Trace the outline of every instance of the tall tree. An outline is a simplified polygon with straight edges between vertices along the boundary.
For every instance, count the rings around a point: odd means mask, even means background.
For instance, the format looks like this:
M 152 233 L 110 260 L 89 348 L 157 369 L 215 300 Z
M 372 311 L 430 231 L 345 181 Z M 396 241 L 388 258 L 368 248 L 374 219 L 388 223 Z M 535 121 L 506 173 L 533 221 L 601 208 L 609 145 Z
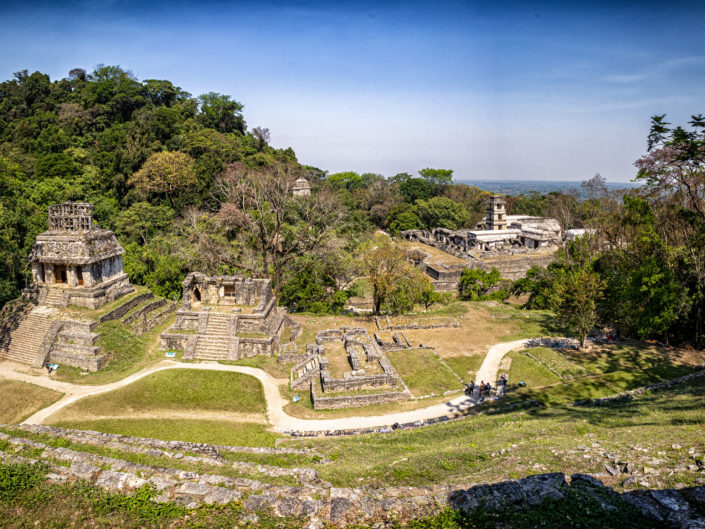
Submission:
M 235 132 L 244 133 L 245 129 L 245 122 L 242 113 L 244 106 L 227 95 L 213 92 L 210 92 L 199 96 L 200 107 L 199 120 L 205 127 L 213 128 L 224 133 Z
M 588 267 L 580 267 L 568 273 L 559 290 L 560 302 L 557 310 L 557 314 L 562 324 L 575 330 L 578 335 L 581 347 L 584 347 L 586 335 L 596 324 L 598 320 L 597 305 L 605 286 L 600 277 Z
M 360 270 L 361 274 L 365 276 L 371 284 L 373 289 L 373 312 L 380 315 L 383 305 L 389 305 L 393 312 L 398 312 L 408 308 L 410 299 L 412 308 L 415 301 L 419 300 L 426 286 L 418 277 L 417 270 L 409 260 L 405 251 L 385 236 L 378 236 L 366 244 L 361 253 Z
M 153 154 L 147 159 L 140 170 L 129 178 L 128 184 L 133 186 L 142 194 L 146 196 L 151 193 L 165 193 L 174 209 L 178 209 L 175 201 L 185 192 L 195 187 L 198 183 L 194 169 L 194 161 L 191 157 L 184 153 L 173 151 L 166 151 Z
M 220 217 L 226 224 L 242 232 L 247 242 L 259 252 L 261 274 L 273 277 L 275 293 L 280 291 L 282 274 L 286 266 L 298 257 L 316 249 L 332 236 L 342 217 L 342 211 L 339 204 L 332 195 L 324 192 L 313 193 L 309 196 L 293 196 L 293 189 L 296 179 L 302 175 L 300 166 L 289 163 L 278 163 L 266 167 L 250 168 L 240 163 L 229 165 L 215 183 L 220 202 Z

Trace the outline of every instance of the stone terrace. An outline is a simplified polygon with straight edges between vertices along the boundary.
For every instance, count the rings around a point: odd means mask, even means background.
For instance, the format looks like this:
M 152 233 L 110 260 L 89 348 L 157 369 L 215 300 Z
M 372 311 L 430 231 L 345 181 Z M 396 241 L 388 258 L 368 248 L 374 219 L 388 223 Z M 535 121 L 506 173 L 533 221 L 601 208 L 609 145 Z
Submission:
M 314 468 L 280 467 L 236 460 L 237 454 L 274 454 L 280 457 L 310 457 L 317 464 L 335 464 L 308 450 L 230 447 L 139 438 L 40 426 L 0 427 L 0 460 L 3 464 L 43 461 L 48 467 L 47 480 L 52 483 L 88 482 L 106 491 L 128 494 L 148 484 L 157 490 L 156 502 L 176 502 L 192 510 L 202 504 L 225 504 L 241 501 L 244 516 L 251 522 L 257 523 L 257 513 L 265 510 L 277 517 L 294 517 L 315 526 L 330 524 L 338 526 L 369 524 L 382 527 L 433 514 L 446 507 L 469 511 L 476 509 L 500 512 L 510 508 L 524 509 L 551 500 L 560 500 L 571 492 L 578 492 L 609 512 L 620 505 L 630 504 L 648 519 L 661 523 L 664 527 L 685 528 L 702 527 L 701 513 L 705 507 L 705 486 L 675 490 L 635 490 L 619 494 L 589 475 L 575 474 L 569 478 L 561 473 L 542 474 L 491 484 L 471 484 L 463 486 L 438 485 L 430 487 L 384 487 L 335 488 L 320 478 Z M 135 457 L 143 459 L 149 457 L 160 463 L 151 465 L 132 462 Z M 288 479 L 292 485 L 280 484 Z M 100 455 L 103 450 L 111 456 Z

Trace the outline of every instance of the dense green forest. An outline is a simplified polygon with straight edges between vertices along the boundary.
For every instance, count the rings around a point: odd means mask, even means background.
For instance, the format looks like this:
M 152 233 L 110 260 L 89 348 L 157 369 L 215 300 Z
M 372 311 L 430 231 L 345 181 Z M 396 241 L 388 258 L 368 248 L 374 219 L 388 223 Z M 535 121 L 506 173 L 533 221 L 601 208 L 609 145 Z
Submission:
M 332 173 L 299 163 L 293 150 L 270 147 L 268 128 L 247 127 L 242 104 L 227 94 L 209 93 L 194 97 L 166 80 L 138 80 L 132 73 L 117 66 L 98 66 L 92 73 L 77 68 L 55 82 L 41 72 L 22 71 L 0 85 L 0 306 L 19 295 L 28 278 L 27 259 L 36 235 L 47 229 L 47 206 L 69 200 L 93 202 L 96 222 L 114 231 L 125 249 L 124 266 L 133 283 L 147 285 L 158 294 L 177 300 L 184 275 L 190 270 L 272 277 L 282 303 L 295 310 L 338 311 L 358 289 L 355 278 L 399 258 L 393 248 L 383 247 L 385 255 L 377 255 L 370 241 L 377 228 L 395 234 L 405 229 L 473 227 L 483 216 L 488 193 L 473 186 L 453 184 L 453 170 L 424 168 L 416 174 Z M 647 154 L 636 163 L 644 187 L 625 194 L 608 192 L 600 175 L 582 184 L 591 198 L 581 203 L 574 195 L 555 192 L 507 197 L 509 213 L 553 216 L 563 228 L 592 227 L 594 235 L 564 251 L 548 269 L 533 269 L 527 278 L 514 285 L 514 293 L 529 293 L 529 307 L 549 307 L 564 315 L 565 323 L 578 329 L 601 322 L 625 334 L 702 343 L 705 236 L 703 119 L 694 117 L 690 130 L 669 127 L 661 116 L 654 121 Z M 427 284 L 400 265 L 401 278 L 387 305 L 378 304 L 380 310 L 403 311 L 415 302 L 432 303 Z M 313 188 L 309 197 L 293 197 L 294 182 L 304 176 Z

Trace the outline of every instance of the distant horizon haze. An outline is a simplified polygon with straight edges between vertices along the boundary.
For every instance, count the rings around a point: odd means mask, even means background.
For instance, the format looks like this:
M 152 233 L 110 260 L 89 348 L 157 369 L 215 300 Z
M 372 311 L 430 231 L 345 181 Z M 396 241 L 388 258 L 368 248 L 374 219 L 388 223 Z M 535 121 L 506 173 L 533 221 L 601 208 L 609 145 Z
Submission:
M 70 69 L 80 67 L 90 72 L 97 64 L 118 65 L 133 72 L 138 79 L 166 79 L 195 96 L 211 91 L 228 94 L 245 105 L 244 114 L 248 127 L 269 127 L 273 147 L 294 149 L 300 162 L 334 173 L 349 170 L 392 175 L 428 167 L 451 168 L 459 179 L 583 181 L 599 173 L 611 182 L 628 182 L 637 175 L 633 162 L 645 153 L 651 115 L 665 114 L 672 124 L 686 125 L 692 114 L 705 113 L 705 3 L 672 1 L 667 7 L 652 1 L 557 3 L 549 0 L 528 2 L 418 1 L 272 1 L 204 2 L 115 0 L 109 2 L 26 0 L 3 1 L 3 30 L 0 34 L 0 79 L 6 80 L 22 69 L 47 73 L 54 80 L 67 76 Z

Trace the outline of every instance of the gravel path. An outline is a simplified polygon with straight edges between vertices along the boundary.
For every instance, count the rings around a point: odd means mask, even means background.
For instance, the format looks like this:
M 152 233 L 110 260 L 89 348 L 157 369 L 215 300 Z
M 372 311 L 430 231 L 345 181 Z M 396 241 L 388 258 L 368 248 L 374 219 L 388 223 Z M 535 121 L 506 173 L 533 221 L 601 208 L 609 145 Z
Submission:
M 57 381 L 47 375 L 37 376 L 15 371 L 21 365 L 10 362 L 0 362 L 0 377 L 30 383 L 64 393 L 64 397 L 55 403 L 37 412 L 25 420 L 22 424 L 39 424 L 61 409 L 85 397 L 105 393 L 125 386 L 153 373 L 168 369 L 191 369 L 234 372 L 250 375 L 261 381 L 264 390 L 269 421 L 277 430 L 322 431 L 377 427 L 399 423 L 409 423 L 444 416 L 450 416 L 474 406 L 477 399 L 463 395 L 444 403 L 410 411 L 370 417 L 350 417 L 334 419 L 302 419 L 289 416 L 282 410 L 286 403 L 281 396 L 278 386 L 284 380 L 275 378 L 258 368 L 210 363 L 187 364 L 168 360 L 164 360 L 116 382 L 99 386 L 88 386 Z M 494 345 L 489 350 L 476 376 L 476 383 L 487 380 L 494 385 L 497 379 L 497 373 L 502 357 L 511 350 L 524 346 L 529 340 L 524 339 Z

